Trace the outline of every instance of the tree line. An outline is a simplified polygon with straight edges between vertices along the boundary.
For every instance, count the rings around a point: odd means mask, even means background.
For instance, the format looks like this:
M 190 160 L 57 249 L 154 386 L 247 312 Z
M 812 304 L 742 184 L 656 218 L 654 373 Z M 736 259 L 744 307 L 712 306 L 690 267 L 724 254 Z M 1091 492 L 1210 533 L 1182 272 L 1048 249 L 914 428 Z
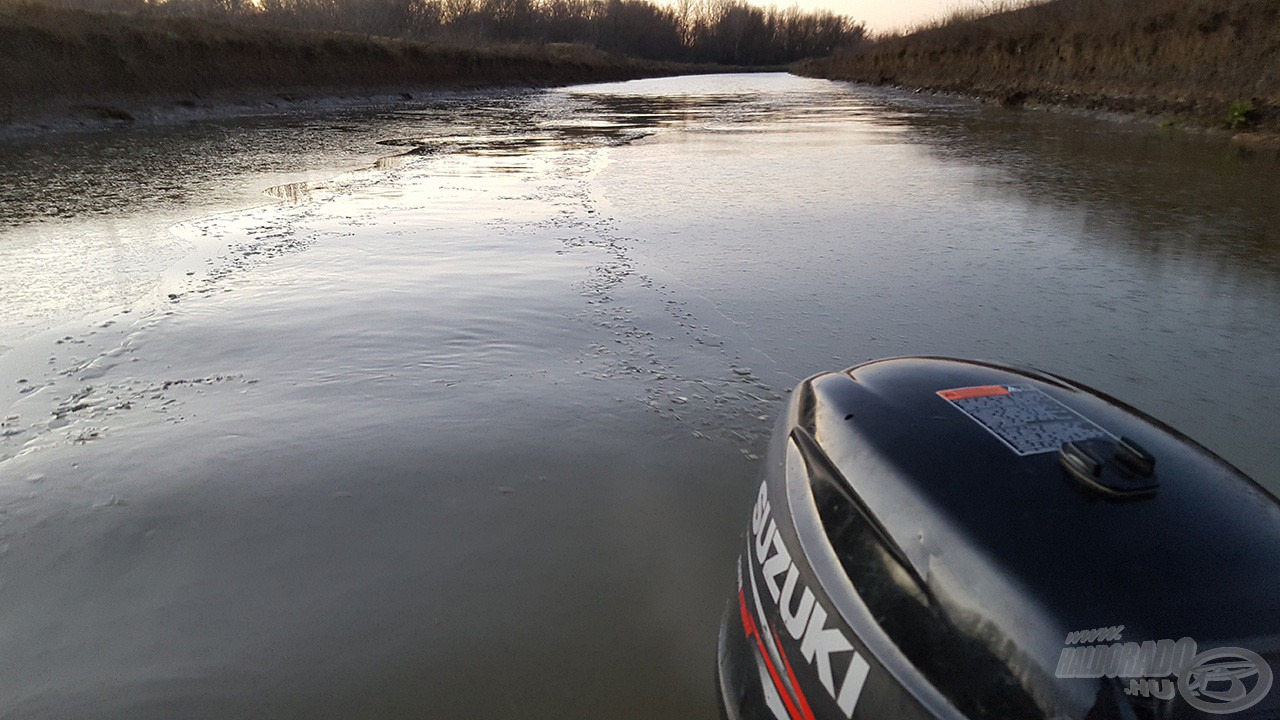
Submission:
M 63 7 L 182 15 L 292 29 L 344 31 L 427 42 L 478 44 L 495 42 L 582 43 L 606 51 L 651 59 L 741 65 L 780 65 L 854 46 L 865 37 L 865 25 L 833 12 L 756 6 L 741 0 L 674 0 L 673 5 L 646 0 L 44 0 Z

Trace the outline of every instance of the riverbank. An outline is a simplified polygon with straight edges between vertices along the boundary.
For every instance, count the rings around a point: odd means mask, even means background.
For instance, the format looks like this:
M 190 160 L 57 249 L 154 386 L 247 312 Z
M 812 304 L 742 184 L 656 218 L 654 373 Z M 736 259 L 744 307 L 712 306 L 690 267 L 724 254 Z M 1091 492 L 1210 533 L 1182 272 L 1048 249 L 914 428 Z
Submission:
M 716 71 L 722 67 L 641 60 L 572 44 L 455 46 L 419 43 L 347 33 L 294 31 L 217 23 L 188 17 L 154 17 L 21 5 L 0 7 L 0 134 L 165 121 L 176 118 L 254 114 L 316 103 L 348 103 L 410 98 L 419 91 L 497 86 L 546 86 Z
M 1011 106 L 1038 104 L 1140 114 L 1161 122 L 1177 122 L 1238 132 L 1246 143 L 1280 131 L 1280 7 L 1269 0 L 1128 0 L 1119 4 L 1108 0 L 1056 0 L 980 17 L 957 16 L 906 34 L 883 37 L 851 52 L 797 64 L 792 71 L 805 76 L 960 93 L 985 98 Z

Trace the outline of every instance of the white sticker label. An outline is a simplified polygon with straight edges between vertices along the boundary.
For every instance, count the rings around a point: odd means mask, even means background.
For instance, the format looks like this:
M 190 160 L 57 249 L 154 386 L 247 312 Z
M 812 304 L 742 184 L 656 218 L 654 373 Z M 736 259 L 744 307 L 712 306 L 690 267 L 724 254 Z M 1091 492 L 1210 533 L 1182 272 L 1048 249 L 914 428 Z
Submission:
M 1063 443 L 1101 437 L 1115 437 L 1094 423 L 1037 388 L 1025 386 L 988 385 L 938 391 L 938 395 L 982 426 L 1020 456 L 1057 451 Z

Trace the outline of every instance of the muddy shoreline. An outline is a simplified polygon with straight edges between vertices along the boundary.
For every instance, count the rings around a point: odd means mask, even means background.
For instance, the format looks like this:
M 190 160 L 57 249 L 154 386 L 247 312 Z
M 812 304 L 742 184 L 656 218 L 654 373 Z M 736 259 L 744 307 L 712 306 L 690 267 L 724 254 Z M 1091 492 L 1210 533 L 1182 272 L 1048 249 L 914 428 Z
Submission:
M 1013 111 L 1046 112 L 1108 121 L 1130 126 L 1149 126 L 1156 132 L 1169 132 L 1201 138 L 1206 142 L 1228 146 L 1234 151 L 1247 155 L 1280 159 L 1280 126 L 1252 127 L 1246 130 L 1236 130 L 1191 112 L 1181 112 L 1157 100 L 1145 101 L 1139 98 L 1113 99 L 1109 98 L 1048 93 L 1033 96 L 1011 88 L 992 89 L 960 86 L 948 83 L 899 83 L 892 80 L 863 80 L 814 74 L 802 68 L 791 68 L 792 74 L 874 87 L 968 100 Z
M 13 141 L 52 134 L 87 132 L 132 128 L 154 128 L 210 121 L 297 116 L 351 110 L 414 109 L 455 95 L 484 91 L 487 86 L 455 87 L 416 85 L 387 88 L 331 87 L 301 87 L 277 90 L 259 90 L 247 89 L 185 94 L 107 94 L 60 98 L 31 103 L 0 118 L 0 141 Z M 540 85 L 495 85 L 489 87 L 528 88 Z

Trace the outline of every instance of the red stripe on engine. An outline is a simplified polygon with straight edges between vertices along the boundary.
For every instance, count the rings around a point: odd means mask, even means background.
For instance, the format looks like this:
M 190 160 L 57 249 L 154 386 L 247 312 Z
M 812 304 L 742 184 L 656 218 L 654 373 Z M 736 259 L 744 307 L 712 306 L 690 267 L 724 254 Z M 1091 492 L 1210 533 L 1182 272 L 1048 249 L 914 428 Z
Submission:
M 781 650 L 782 646 L 776 630 L 772 630 L 773 637 L 780 651 L 779 653 L 783 661 L 788 676 L 791 682 L 791 686 L 794 690 L 801 714 L 804 720 L 815 720 L 813 713 L 808 703 L 799 686 L 798 681 L 793 671 L 785 652 Z
M 789 716 L 793 720 L 815 720 L 797 685 L 796 691 L 807 714 L 803 715 L 797 707 L 791 693 L 783 682 L 769 654 L 759 630 L 748 609 L 745 599 L 745 590 L 741 588 L 739 592 L 740 608 L 745 634 L 749 638 L 753 636 L 758 650 L 770 674 L 773 683 L 784 703 Z M 789 663 L 780 649 L 780 654 L 788 665 L 788 673 L 793 683 L 795 683 L 794 675 L 790 674 Z

